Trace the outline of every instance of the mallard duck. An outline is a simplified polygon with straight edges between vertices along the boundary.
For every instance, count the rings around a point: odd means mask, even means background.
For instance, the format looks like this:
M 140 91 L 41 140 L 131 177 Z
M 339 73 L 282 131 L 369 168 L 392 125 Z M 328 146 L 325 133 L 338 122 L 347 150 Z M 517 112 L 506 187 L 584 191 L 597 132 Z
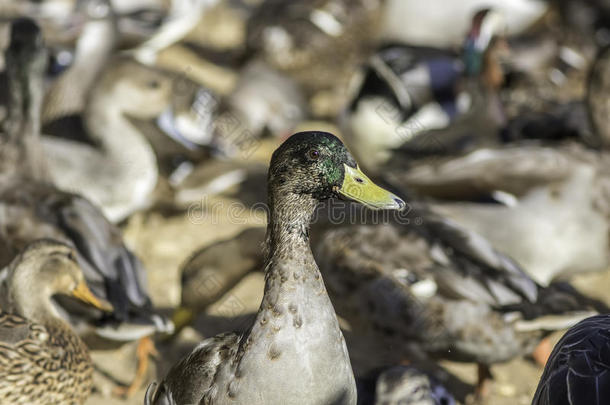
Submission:
M 604 152 L 591 150 L 573 142 L 554 146 L 516 145 L 500 149 L 486 148 L 458 157 L 418 164 L 408 171 L 388 172 L 387 177 L 392 184 L 416 192 L 421 196 L 436 197 L 436 201 L 429 202 L 431 209 L 463 226 L 480 234 L 520 264 L 530 277 L 545 286 L 558 277 L 564 278 L 578 272 L 605 270 L 610 262 L 609 238 L 610 232 L 610 155 Z
M 352 156 L 338 138 L 325 132 L 302 132 L 291 136 L 272 155 L 268 178 L 270 213 L 266 239 L 265 272 L 265 292 L 254 322 L 245 334 L 227 333 L 205 340 L 187 356 L 173 366 L 165 378 L 156 388 L 150 386 L 146 398 L 146 404 L 189 403 L 205 402 L 213 404 L 236 403 L 261 404 L 319 404 L 323 403 L 356 404 L 356 388 L 347 350 L 337 319 L 309 246 L 309 225 L 319 201 L 335 196 L 343 196 L 377 209 L 403 209 L 405 202 L 373 183 L 361 172 Z
M 104 311 L 112 311 L 112 305 L 96 297 L 88 288 L 77 261 L 75 252 L 71 247 L 55 241 L 43 239 L 30 244 L 9 264 L 7 279 L 8 291 L 3 291 L 10 304 L 0 310 L 0 403 L 7 404 L 61 403 L 82 404 L 91 393 L 93 366 L 86 346 L 78 336 L 58 313 L 52 302 L 52 297 L 57 294 L 71 296 Z
M 377 370 L 366 377 L 357 379 L 358 389 L 358 404 L 366 405 L 455 405 L 456 401 L 450 393 L 437 381 L 418 369 L 410 366 L 395 366 L 384 369 Z
M 582 321 L 568 330 L 555 346 L 547 363 L 533 399 L 532 405 L 598 405 L 609 403 L 610 395 L 610 315 L 605 314 L 591 317 Z
M 51 238 L 73 246 L 88 283 L 96 295 L 110 301 L 115 310 L 109 315 L 85 308 L 81 308 L 73 302 L 61 302 L 73 324 L 82 325 L 102 336 L 117 341 L 129 341 L 142 339 L 142 346 L 150 343 L 149 336 L 157 332 L 171 332 L 174 325 L 155 313 L 145 287 L 145 271 L 141 263 L 127 248 L 123 242 L 120 230 L 106 219 L 98 208 L 84 198 L 59 190 L 45 179 L 44 160 L 40 154 L 39 135 L 40 109 L 42 97 L 42 78 L 46 57 L 40 30 L 32 20 L 24 19 L 12 23 L 11 43 L 6 53 L 11 91 L 10 112 L 8 130 L 0 135 L 2 146 L 0 150 L 0 254 L 0 265 L 6 265 L 30 242 L 42 238 Z
M 590 71 L 589 78 L 587 96 L 586 100 L 591 121 L 596 133 L 598 146 L 600 145 L 606 147 L 610 147 L 610 124 L 609 120 L 610 112 L 610 105 L 607 95 L 610 88 L 610 46 L 607 46 L 600 51 Z
M 378 168 L 390 159 L 394 149 L 399 148 L 418 154 L 443 152 L 468 148 L 478 139 L 494 138 L 503 122 L 502 111 L 496 92 L 503 78 L 499 62 L 503 49 L 504 17 L 496 11 L 484 9 L 475 14 L 460 57 L 452 51 L 399 44 L 385 46 L 370 58 L 366 71 L 360 80 L 355 79 L 355 95 L 340 119 L 347 138 L 364 165 Z
M 568 327 L 599 309 L 606 310 L 603 305 L 584 297 L 567 284 L 552 285 L 546 288 L 538 285 L 512 260 L 499 252 L 482 237 L 428 211 L 412 201 L 407 216 L 379 224 L 380 218 L 368 218 L 368 225 L 353 225 L 327 231 L 316 245 L 314 250 L 338 314 L 348 322 L 353 332 L 372 335 L 383 345 L 391 347 L 396 356 L 424 362 L 428 356 L 479 363 L 478 393 L 483 393 L 490 365 L 531 353 L 548 331 Z

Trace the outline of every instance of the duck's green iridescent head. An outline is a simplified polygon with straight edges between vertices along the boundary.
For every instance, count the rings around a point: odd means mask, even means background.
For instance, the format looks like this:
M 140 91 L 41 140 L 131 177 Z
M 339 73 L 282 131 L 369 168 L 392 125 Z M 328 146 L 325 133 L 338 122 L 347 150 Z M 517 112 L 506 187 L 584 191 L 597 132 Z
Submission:
M 471 28 L 465 40 L 463 57 L 466 74 L 472 76 L 480 74 L 483 68 L 483 58 L 486 51 L 492 46 L 496 39 L 505 35 L 507 29 L 506 22 L 503 15 L 497 11 L 490 9 L 482 9 L 473 16 Z
M 289 138 L 273 153 L 269 171 L 269 186 L 272 191 L 290 192 L 296 194 L 308 194 L 321 201 L 334 196 L 347 198 L 361 203 L 373 209 L 401 209 L 406 206 L 405 202 L 395 195 L 373 183 L 359 168 L 355 160 L 342 142 L 335 136 L 327 132 L 313 131 L 295 133 Z

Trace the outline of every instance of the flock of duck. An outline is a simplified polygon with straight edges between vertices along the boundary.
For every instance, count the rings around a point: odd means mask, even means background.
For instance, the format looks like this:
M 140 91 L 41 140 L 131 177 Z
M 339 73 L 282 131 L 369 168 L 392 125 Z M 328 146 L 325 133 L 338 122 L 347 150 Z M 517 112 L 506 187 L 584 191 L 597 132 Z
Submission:
M 143 401 L 147 405 L 223 404 L 385 404 L 449 405 L 465 399 L 450 391 L 448 373 L 439 366 L 440 359 L 478 364 L 478 381 L 469 400 L 486 402 L 492 365 L 531 356 L 544 370 L 531 405 L 598 405 L 610 403 L 610 300 L 590 297 L 569 283 L 576 273 L 607 271 L 610 265 L 610 11 L 600 3 L 517 1 L 484 9 L 475 1 L 453 7 L 396 0 L 240 1 L 175 0 L 171 1 L 45 0 L 0 4 L 6 36 L 0 90 L 0 404 L 84 404 L 94 389 L 94 366 L 85 340 L 91 334 L 117 345 L 137 341 L 137 373 L 129 387 L 117 387 L 113 395 L 130 397 L 149 382 Z M 234 237 L 191 252 L 181 269 L 181 300 L 171 316 L 155 307 L 150 297 L 145 266 L 123 239 L 124 222 L 136 213 L 170 210 L 179 212 L 206 195 L 229 195 L 247 205 L 267 203 L 267 228 L 248 227 Z M 146 381 L 149 359 L 160 354 L 155 345 L 167 346 L 204 311 L 253 271 L 265 272 L 261 305 L 244 330 L 207 337 L 154 382 Z M 377 355 L 357 352 L 342 334 L 346 331 L 392 350 L 391 361 L 356 377 L 349 357 Z M 263 145 L 273 145 L 268 168 L 250 157 Z M 568 329 L 552 349 L 549 334 Z M 573 7 L 588 8 L 581 19 L 572 18 Z M 200 288 L 213 277 L 217 289 Z M 418 19 L 428 17 L 430 36 Z M 334 122 L 336 135 L 321 130 Z

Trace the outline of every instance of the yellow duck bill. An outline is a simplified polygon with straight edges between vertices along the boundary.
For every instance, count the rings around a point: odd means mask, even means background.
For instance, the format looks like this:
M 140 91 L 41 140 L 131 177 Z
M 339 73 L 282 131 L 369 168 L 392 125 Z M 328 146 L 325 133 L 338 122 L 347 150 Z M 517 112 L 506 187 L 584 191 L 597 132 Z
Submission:
M 72 292 L 73 296 L 84 302 L 93 306 L 103 311 L 112 312 L 114 308 L 110 303 L 105 300 L 96 297 L 87 286 L 84 282 L 80 282 L 77 286 Z
M 359 167 L 354 168 L 344 164 L 345 173 L 342 185 L 337 191 L 341 195 L 358 202 L 370 208 L 375 209 L 401 210 L 406 207 L 406 203 L 394 194 L 378 186 L 374 183 L 361 171 Z

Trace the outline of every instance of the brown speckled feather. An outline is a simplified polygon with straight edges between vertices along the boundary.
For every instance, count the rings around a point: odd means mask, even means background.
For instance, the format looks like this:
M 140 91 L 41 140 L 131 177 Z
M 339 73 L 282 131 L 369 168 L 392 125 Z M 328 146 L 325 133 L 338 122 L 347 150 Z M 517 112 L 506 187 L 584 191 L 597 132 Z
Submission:
M 85 344 L 61 321 L 50 323 L 46 326 L 31 322 L 17 315 L 0 312 L 0 404 L 82 404 L 90 394 L 92 383 L 92 363 Z

